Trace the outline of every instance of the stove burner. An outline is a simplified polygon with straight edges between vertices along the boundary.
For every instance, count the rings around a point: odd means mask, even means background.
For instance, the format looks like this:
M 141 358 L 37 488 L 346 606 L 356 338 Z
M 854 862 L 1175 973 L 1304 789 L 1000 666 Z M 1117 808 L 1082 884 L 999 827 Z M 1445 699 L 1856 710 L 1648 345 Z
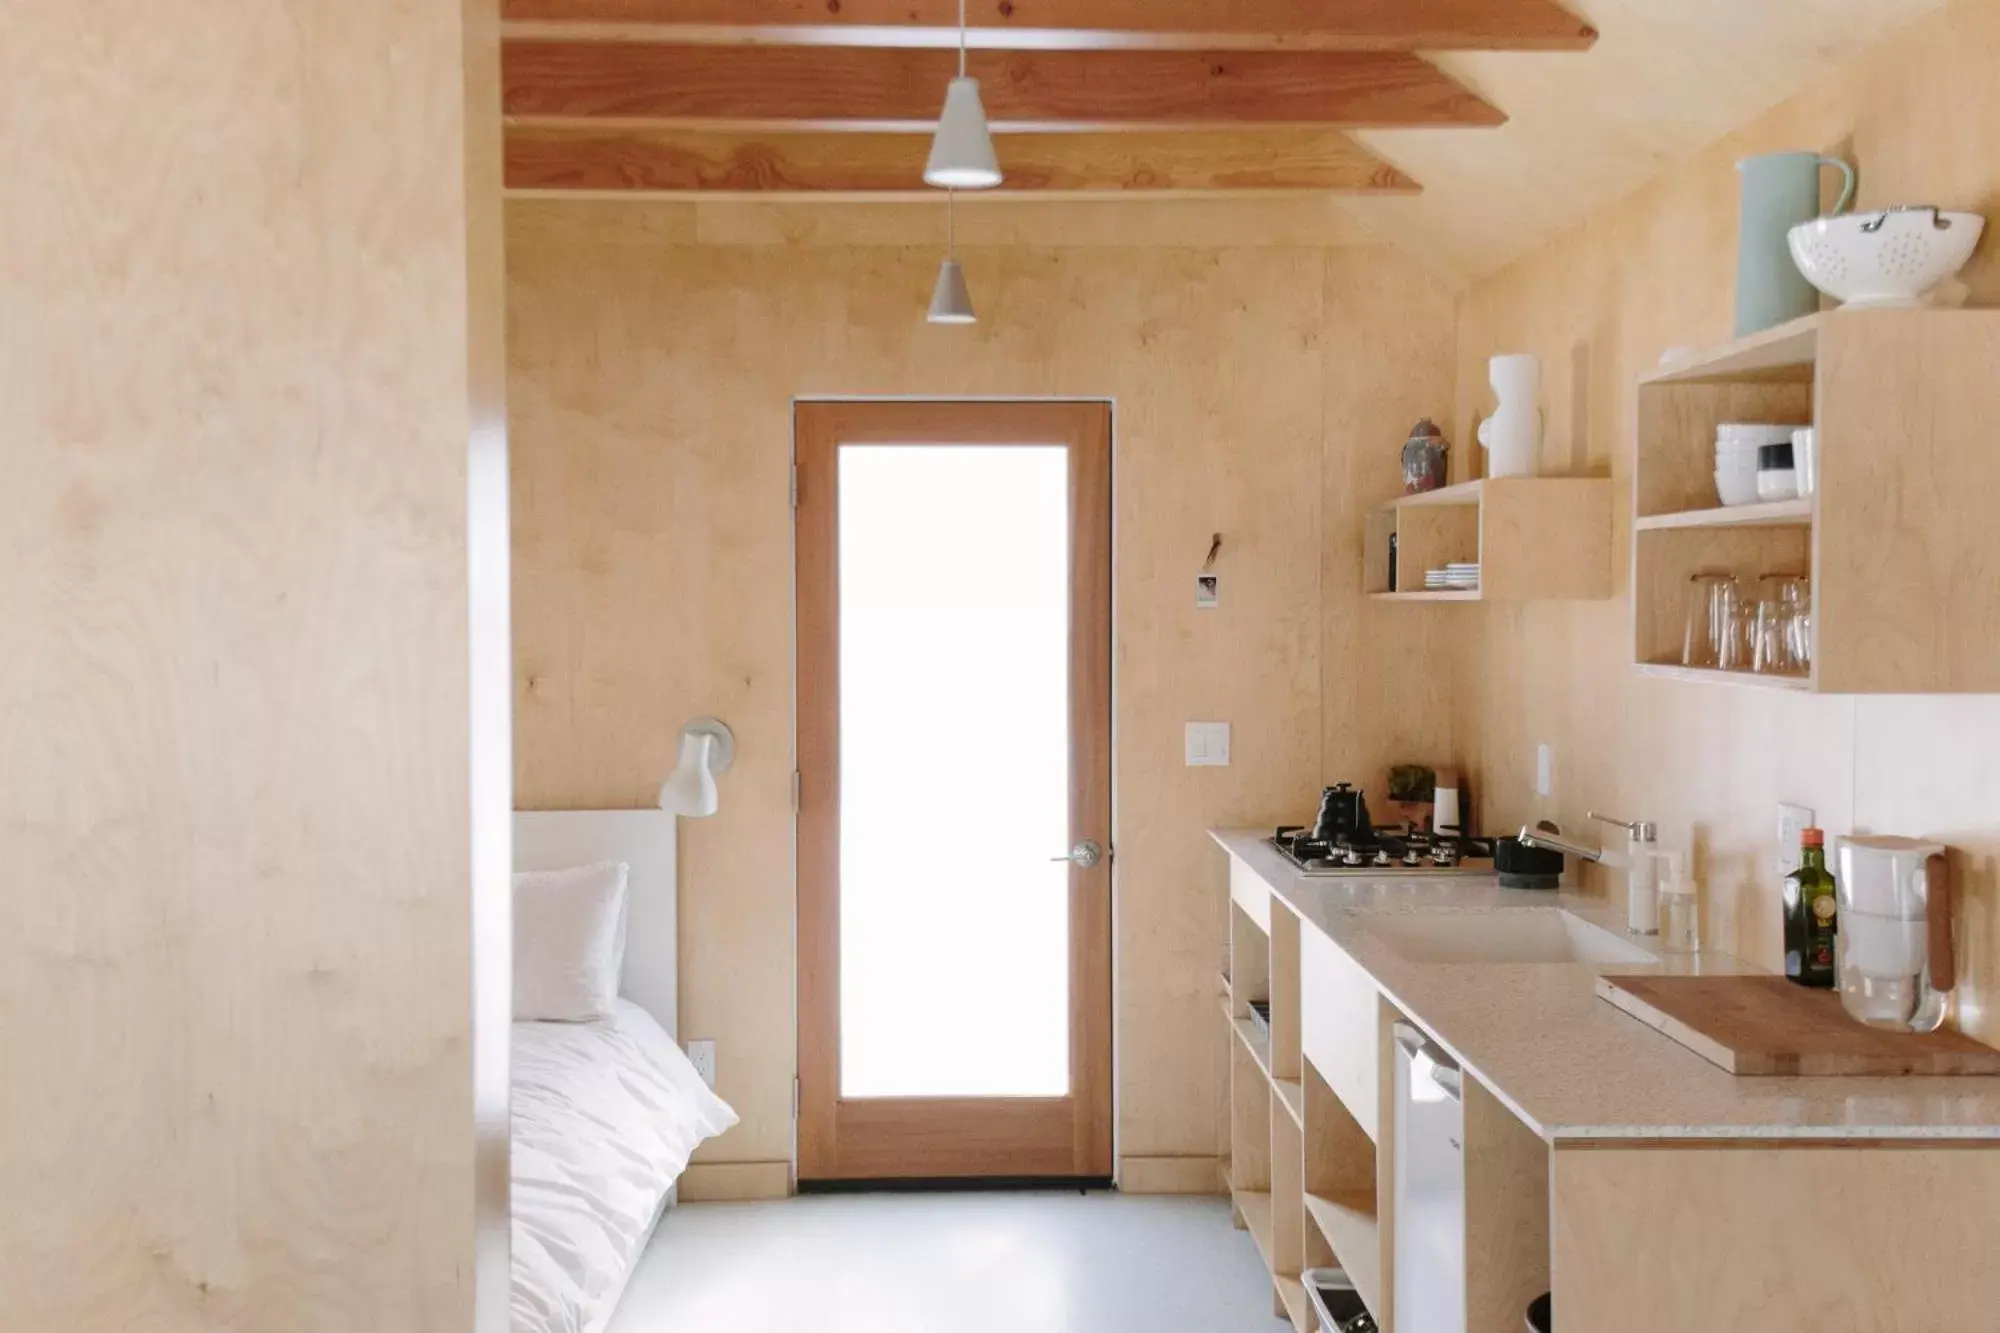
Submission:
M 1333 875 L 1382 872 L 1392 877 L 1450 872 L 1485 873 L 1485 866 L 1465 866 L 1466 859 L 1485 860 L 1492 855 L 1491 843 L 1448 835 L 1441 838 L 1418 828 L 1373 828 L 1361 835 L 1341 831 L 1330 838 L 1317 837 L 1315 830 L 1300 826 L 1279 827 L 1270 842 L 1287 860 L 1308 874 Z

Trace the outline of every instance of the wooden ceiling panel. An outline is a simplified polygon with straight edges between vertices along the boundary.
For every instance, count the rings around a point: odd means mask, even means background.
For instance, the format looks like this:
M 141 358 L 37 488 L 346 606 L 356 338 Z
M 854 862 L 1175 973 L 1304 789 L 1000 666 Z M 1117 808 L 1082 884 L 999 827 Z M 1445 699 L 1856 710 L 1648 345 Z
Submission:
M 996 129 L 1185 129 L 1250 125 L 1304 125 L 1339 129 L 1499 125 L 1506 118 L 1489 103 L 1423 59 L 1401 52 L 982 51 L 971 62 Z M 503 49 L 504 109 L 509 118 L 558 121 L 594 118 L 718 128 L 792 127 L 913 130 L 933 125 L 956 62 L 952 52 L 925 49 L 683 45 L 648 42 L 570 42 L 513 39 Z
M 974 46 L 1019 49 L 1112 49 L 1116 48 L 1426 50 L 1580 50 L 1595 42 L 1594 29 L 1554 0 L 1110 0 L 973 0 L 968 17 Z M 951 47 L 957 44 L 957 7 L 954 0 L 505 0 L 504 14 L 517 35 L 617 35 L 675 41 L 764 42 L 788 44 Z
M 918 194 L 930 144 L 928 136 L 907 134 L 731 133 L 687 130 L 605 131 L 590 127 L 514 126 L 507 133 L 507 188 L 518 193 L 569 191 L 722 194 L 778 193 L 882 196 Z M 1308 191 L 1330 193 L 1415 194 L 1417 183 L 1338 132 L 1271 131 L 1256 133 L 1011 135 L 996 144 L 1006 178 L 1004 193 L 1029 192 L 1054 196 L 1142 192 L 1151 197 L 1181 193 Z

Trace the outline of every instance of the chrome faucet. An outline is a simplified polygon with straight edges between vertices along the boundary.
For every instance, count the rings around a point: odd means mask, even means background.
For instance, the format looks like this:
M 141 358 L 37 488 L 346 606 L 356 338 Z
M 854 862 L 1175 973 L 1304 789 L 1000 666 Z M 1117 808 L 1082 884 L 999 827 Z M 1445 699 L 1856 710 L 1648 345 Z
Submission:
M 1593 862 L 1602 862 L 1604 855 L 1603 849 L 1590 848 L 1568 841 L 1562 836 L 1560 828 L 1550 820 L 1543 820 L 1531 828 L 1524 825 L 1519 833 L 1519 840 L 1525 847 L 1546 849 Z
M 1628 876 L 1628 932 L 1639 935 L 1657 934 L 1657 868 L 1654 862 L 1658 837 L 1657 825 L 1649 821 L 1627 822 L 1591 811 L 1587 817 L 1592 820 L 1623 829 L 1629 834 L 1628 857 L 1625 866 Z M 1593 862 L 1605 863 L 1608 853 L 1606 849 L 1587 847 L 1562 838 L 1560 827 L 1544 819 L 1533 827 L 1524 826 L 1518 836 L 1524 846 L 1548 849 Z
M 1548 849 L 1594 862 L 1603 863 L 1607 855 L 1607 849 L 1586 847 L 1564 839 L 1560 827 L 1548 820 L 1542 820 L 1533 827 L 1523 826 L 1518 837 L 1524 846 Z M 1591 811 L 1586 818 L 1623 829 L 1633 844 L 1653 844 L 1657 842 L 1657 825 L 1648 821 L 1628 822 Z

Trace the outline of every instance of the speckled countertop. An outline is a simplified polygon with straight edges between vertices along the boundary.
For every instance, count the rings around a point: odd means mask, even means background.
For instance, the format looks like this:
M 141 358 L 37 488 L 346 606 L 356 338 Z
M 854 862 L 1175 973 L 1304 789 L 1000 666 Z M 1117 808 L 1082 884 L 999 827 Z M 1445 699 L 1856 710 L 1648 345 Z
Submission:
M 1367 927 L 1384 913 L 1492 912 L 1527 907 L 1562 907 L 1629 940 L 1602 900 L 1566 894 L 1502 890 L 1488 877 L 1380 882 L 1302 876 L 1266 843 L 1264 831 L 1216 830 L 1212 838 L 1371 976 L 1386 995 L 1547 1141 L 1670 1139 L 1817 1139 L 2000 1140 L 2000 1077 L 1793 1078 L 1733 1076 L 1595 996 L 1596 973 L 1644 971 L 1644 965 L 1442 963 L 1409 961 Z M 1669 970 L 1715 974 L 1762 971 L 1724 954 L 1662 960 Z

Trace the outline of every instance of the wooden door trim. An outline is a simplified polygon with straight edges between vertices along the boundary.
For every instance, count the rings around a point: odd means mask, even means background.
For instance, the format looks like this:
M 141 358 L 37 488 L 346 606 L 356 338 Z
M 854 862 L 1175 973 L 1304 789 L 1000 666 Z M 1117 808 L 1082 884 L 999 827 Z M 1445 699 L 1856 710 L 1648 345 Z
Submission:
M 1071 826 L 1077 837 L 1110 838 L 1111 578 L 1110 406 L 1104 402 L 898 402 L 799 402 L 795 420 L 799 495 L 796 556 L 799 804 L 798 839 L 799 1175 L 804 1180 L 978 1176 L 1110 1177 L 1112 1165 L 1111 863 L 1071 872 L 1071 1093 L 1068 1098 L 841 1099 L 838 1095 L 838 868 L 839 832 L 838 666 L 837 451 L 841 443 L 969 444 L 1062 443 L 1071 450 L 1072 623 L 1103 626 L 1103 635 L 1071 634 L 1072 767 Z

